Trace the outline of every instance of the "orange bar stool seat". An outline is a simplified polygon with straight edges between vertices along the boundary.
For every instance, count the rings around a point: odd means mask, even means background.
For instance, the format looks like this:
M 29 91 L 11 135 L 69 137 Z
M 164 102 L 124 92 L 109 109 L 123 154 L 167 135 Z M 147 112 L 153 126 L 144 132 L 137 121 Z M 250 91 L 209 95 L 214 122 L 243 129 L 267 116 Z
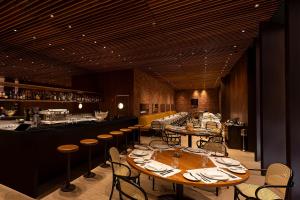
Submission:
M 65 144 L 67 145 L 62 145 L 57 147 L 57 149 L 59 152 L 64 154 L 67 155 L 67 173 L 66 180 L 64 184 L 61 188 L 62 191 L 65 192 L 69 192 L 73 191 L 76 187 L 75 185 L 70 183 L 71 177 L 71 153 L 77 152 L 79 150 L 79 146 L 72 144 Z
M 95 176 L 95 173 L 91 172 L 92 166 L 92 146 L 96 146 L 98 144 L 98 140 L 94 139 L 82 139 L 84 140 L 80 140 L 80 144 L 84 146 L 87 146 L 88 148 L 88 170 L 84 175 L 85 178 L 91 178 Z
M 132 130 L 128 128 L 121 128 L 120 131 L 122 131 L 125 135 L 125 146 L 126 150 L 128 146 L 128 136 L 131 132 L 132 134 Z

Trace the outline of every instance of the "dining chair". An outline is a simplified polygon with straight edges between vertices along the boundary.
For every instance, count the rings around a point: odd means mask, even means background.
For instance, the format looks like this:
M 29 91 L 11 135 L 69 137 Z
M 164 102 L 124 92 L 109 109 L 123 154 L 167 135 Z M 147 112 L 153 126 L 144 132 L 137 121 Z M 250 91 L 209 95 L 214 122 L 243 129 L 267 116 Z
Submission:
M 169 130 L 166 130 L 165 127 L 162 131 L 162 140 L 166 142 L 169 145 L 173 145 L 171 146 L 177 145 L 181 145 L 181 135 L 176 133 Z
M 204 145 L 208 142 L 216 143 L 220 143 L 223 144 L 224 140 L 222 135 L 215 135 L 213 136 L 209 136 L 208 139 L 205 139 L 200 137 L 200 140 L 196 141 L 196 144 L 198 148 L 203 148 Z
M 204 144 L 201 148 L 211 152 L 217 153 L 221 156 L 223 156 L 227 157 L 228 155 L 227 149 L 225 145 L 222 143 L 215 142 L 211 141 L 209 141 L 205 143 Z M 219 193 L 219 189 L 217 186 L 216 188 L 216 195 L 217 197 Z M 198 142 L 197 145 L 198 147 Z
M 117 185 L 116 185 L 118 192 L 119 190 L 120 199 L 125 200 L 123 199 L 138 200 L 147 200 L 148 198 L 146 192 L 143 190 L 144 189 L 135 183 L 125 178 L 121 177 L 120 176 L 117 180 Z
M 288 199 L 289 190 L 293 185 L 293 174 L 292 169 L 285 165 L 280 163 L 273 163 L 266 169 L 254 169 L 257 171 L 266 171 L 265 181 L 265 185 L 259 185 L 244 183 L 238 185 L 234 187 L 234 200 L 238 200 L 240 195 L 247 199 L 256 200 L 261 199 L 265 200 L 282 199 Z
M 110 198 L 111 200 L 113 193 L 114 189 L 117 183 L 118 178 L 123 178 L 133 181 L 139 185 L 140 185 L 140 173 L 136 170 L 131 168 L 126 164 L 121 162 L 121 159 L 120 154 L 117 148 L 115 147 L 111 147 L 109 151 L 111 164 L 112 168 L 112 189 L 109 200 Z

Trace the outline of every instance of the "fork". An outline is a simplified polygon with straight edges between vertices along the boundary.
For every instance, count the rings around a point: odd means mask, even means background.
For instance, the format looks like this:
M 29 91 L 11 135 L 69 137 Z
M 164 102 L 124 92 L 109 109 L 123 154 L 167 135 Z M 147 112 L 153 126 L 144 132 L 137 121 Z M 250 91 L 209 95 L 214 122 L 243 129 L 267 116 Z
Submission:
M 173 172 L 173 169 L 168 169 L 170 170 L 167 170 L 160 172 L 160 175 L 165 175 L 169 173 Z
M 204 181 L 209 182 L 211 182 L 211 180 L 210 180 L 200 173 L 196 173 L 197 175 L 201 177 Z

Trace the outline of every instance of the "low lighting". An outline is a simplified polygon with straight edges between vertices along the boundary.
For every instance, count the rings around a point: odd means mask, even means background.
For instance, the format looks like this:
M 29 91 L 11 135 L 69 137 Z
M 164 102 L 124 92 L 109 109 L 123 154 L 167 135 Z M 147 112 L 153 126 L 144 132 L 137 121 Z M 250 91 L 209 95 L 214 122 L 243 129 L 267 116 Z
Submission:
M 82 109 L 83 105 L 82 103 L 79 103 L 78 106 L 79 109 Z
M 119 103 L 118 105 L 118 109 L 122 110 L 124 108 L 124 104 L 123 103 Z

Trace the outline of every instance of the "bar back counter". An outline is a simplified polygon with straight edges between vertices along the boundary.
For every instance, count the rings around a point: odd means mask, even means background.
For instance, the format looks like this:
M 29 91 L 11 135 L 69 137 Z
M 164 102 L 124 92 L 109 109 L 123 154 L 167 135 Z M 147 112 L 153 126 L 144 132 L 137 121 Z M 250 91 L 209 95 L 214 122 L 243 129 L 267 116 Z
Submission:
M 79 146 L 80 150 L 72 155 L 72 159 L 71 163 L 72 169 L 72 178 L 76 178 L 83 174 L 88 162 L 88 149 L 80 145 L 79 140 L 87 138 L 94 138 L 98 135 L 137 124 L 137 118 L 123 118 L 110 121 L 97 122 L 93 121 L 87 122 L 81 122 L 70 124 L 66 124 L 48 125 L 44 127 L 32 128 L 26 131 L 10 131 L 0 130 L 0 183 L 8 186 L 32 197 L 36 197 L 58 185 L 63 183 L 66 171 L 66 157 L 58 152 L 56 149 L 59 145 L 66 144 L 75 144 Z M 97 166 L 103 160 L 104 152 L 104 145 L 100 142 L 93 150 L 93 167 Z

